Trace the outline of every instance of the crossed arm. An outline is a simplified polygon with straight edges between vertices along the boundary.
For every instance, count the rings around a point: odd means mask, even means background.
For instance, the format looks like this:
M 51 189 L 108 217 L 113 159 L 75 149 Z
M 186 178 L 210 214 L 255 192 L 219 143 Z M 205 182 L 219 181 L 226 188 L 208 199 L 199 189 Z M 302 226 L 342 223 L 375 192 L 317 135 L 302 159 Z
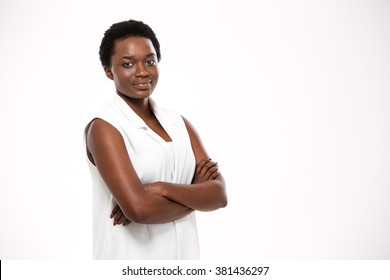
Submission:
M 126 225 L 132 221 L 139 223 L 163 223 L 181 218 L 195 210 L 206 211 L 215 210 L 226 205 L 227 201 L 223 176 L 219 173 L 217 164 L 209 159 L 198 135 L 193 127 L 187 120 L 183 118 L 185 122 L 191 141 L 192 148 L 196 158 L 197 166 L 192 183 L 188 185 L 163 182 L 155 182 L 151 184 L 141 184 L 129 157 L 122 137 L 118 131 L 108 123 L 100 119 L 94 119 L 86 129 L 88 157 L 96 166 L 103 179 L 113 195 L 118 205 L 113 210 L 111 216 L 114 220 L 114 224 L 121 224 Z

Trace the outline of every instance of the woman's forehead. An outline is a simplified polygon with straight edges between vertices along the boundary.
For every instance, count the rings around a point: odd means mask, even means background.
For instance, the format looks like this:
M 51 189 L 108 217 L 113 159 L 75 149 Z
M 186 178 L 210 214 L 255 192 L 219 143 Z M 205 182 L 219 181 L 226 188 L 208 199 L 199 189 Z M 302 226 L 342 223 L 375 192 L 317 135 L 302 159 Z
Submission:
M 115 41 L 114 50 L 114 55 L 127 56 L 136 56 L 143 55 L 156 54 L 156 52 L 152 43 L 150 39 L 143 37 L 137 37 L 131 36 L 133 37 L 128 37 L 123 39 L 119 39 Z

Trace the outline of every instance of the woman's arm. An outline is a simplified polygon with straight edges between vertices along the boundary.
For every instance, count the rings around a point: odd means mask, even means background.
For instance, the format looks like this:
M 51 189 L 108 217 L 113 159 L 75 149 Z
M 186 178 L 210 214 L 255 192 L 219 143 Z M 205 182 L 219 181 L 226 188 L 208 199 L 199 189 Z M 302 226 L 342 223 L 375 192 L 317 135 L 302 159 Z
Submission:
M 115 199 L 123 213 L 128 220 L 140 223 L 162 223 L 178 219 L 194 211 L 188 207 L 172 201 L 164 197 L 155 195 L 145 190 L 136 173 L 127 152 L 122 136 L 113 126 L 101 119 L 94 119 L 86 129 L 87 150 L 89 158 L 96 166 L 99 172 Z
M 164 182 L 160 182 L 147 186 L 148 192 L 159 194 L 169 199 L 184 205 L 194 210 L 207 211 L 212 211 L 227 205 L 227 198 L 224 179 L 221 173 L 216 168 L 214 163 L 210 160 L 198 134 L 193 126 L 183 117 L 185 123 L 190 137 L 193 151 L 194 152 L 197 164 L 197 168 L 194 177 L 193 184 L 184 185 Z M 210 179 L 205 180 L 205 176 Z M 203 178 L 200 180 L 196 179 L 198 178 Z

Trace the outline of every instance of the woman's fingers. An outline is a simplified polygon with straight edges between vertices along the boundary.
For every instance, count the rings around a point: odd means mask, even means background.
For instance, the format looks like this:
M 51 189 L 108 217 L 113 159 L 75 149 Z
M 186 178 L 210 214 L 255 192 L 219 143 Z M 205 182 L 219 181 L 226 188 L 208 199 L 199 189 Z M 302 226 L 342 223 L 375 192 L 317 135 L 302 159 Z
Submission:
M 123 214 L 119 217 L 117 225 L 118 224 L 123 224 L 128 220 L 126 216 L 122 213 Z
M 200 176 L 204 176 L 208 178 L 214 171 L 218 169 L 218 163 L 210 160 L 204 164 L 199 172 Z
M 120 213 L 122 212 L 117 212 L 113 217 L 113 225 L 117 225 L 122 214 Z
M 206 175 L 208 175 L 208 180 L 213 180 L 218 177 L 219 173 L 218 165 L 212 167 L 207 171 Z
M 120 212 L 120 208 L 119 205 L 116 205 L 112 211 L 110 217 L 111 218 L 113 218 L 118 212 L 119 210 Z
M 114 225 L 123 224 L 127 221 L 128 221 L 127 217 L 122 213 L 118 213 L 118 214 L 114 216 L 114 220 L 113 223 Z
M 210 159 L 205 159 L 207 160 L 204 160 L 198 163 L 196 167 L 196 172 L 194 173 L 199 174 L 201 170 L 204 166 L 204 165 L 210 161 Z
M 126 226 L 131 223 L 131 220 L 126 219 L 128 220 L 124 222 L 123 225 L 124 226 Z
M 201 183 L 210 180 L 215 179 L 219 174 L 218 167 L 219 169 L 218 163 L 211 160 L 211 159 L 207 159 L 202 161 L 197 164 L 196 171 L 194 176 L 193 183 Z
M 123 213 L 119 206 L 117 204 L 112 211 L 110 218 L 113 218 L 113 225 L 115 225 L 122 224 L 123 226 L 127 225 L 132 222 L 131 221 L 127 219 L 127 218 Z

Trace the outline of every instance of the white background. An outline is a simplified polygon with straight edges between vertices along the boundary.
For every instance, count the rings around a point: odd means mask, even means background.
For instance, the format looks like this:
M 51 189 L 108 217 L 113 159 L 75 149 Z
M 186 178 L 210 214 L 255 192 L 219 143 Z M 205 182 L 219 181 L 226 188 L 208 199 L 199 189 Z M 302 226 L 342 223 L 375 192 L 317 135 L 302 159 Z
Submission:
M 196 126 L 210 155 L 218 162 L 227 182 L 229 205 L 224 209 L 198 215 L 202 259 L 390 259 L 390 21 L 390 3 L 386 1 L 175 1 L 42 1 L 1 0 L 0 5 L 0 235 L 0 259 L 91 259 L 91 184 L 83 147 L 83 129 L 94 113 L 109 100 L 114 92 L 114 85 L 104 75 L 98 57 L 98 48 L 104 32 L 112 23 L 132 18 L 144 21 L 152 27 L 160 40 L 162 54 L 160 81 L 153 98 L 162 106 L 182 113 Z

